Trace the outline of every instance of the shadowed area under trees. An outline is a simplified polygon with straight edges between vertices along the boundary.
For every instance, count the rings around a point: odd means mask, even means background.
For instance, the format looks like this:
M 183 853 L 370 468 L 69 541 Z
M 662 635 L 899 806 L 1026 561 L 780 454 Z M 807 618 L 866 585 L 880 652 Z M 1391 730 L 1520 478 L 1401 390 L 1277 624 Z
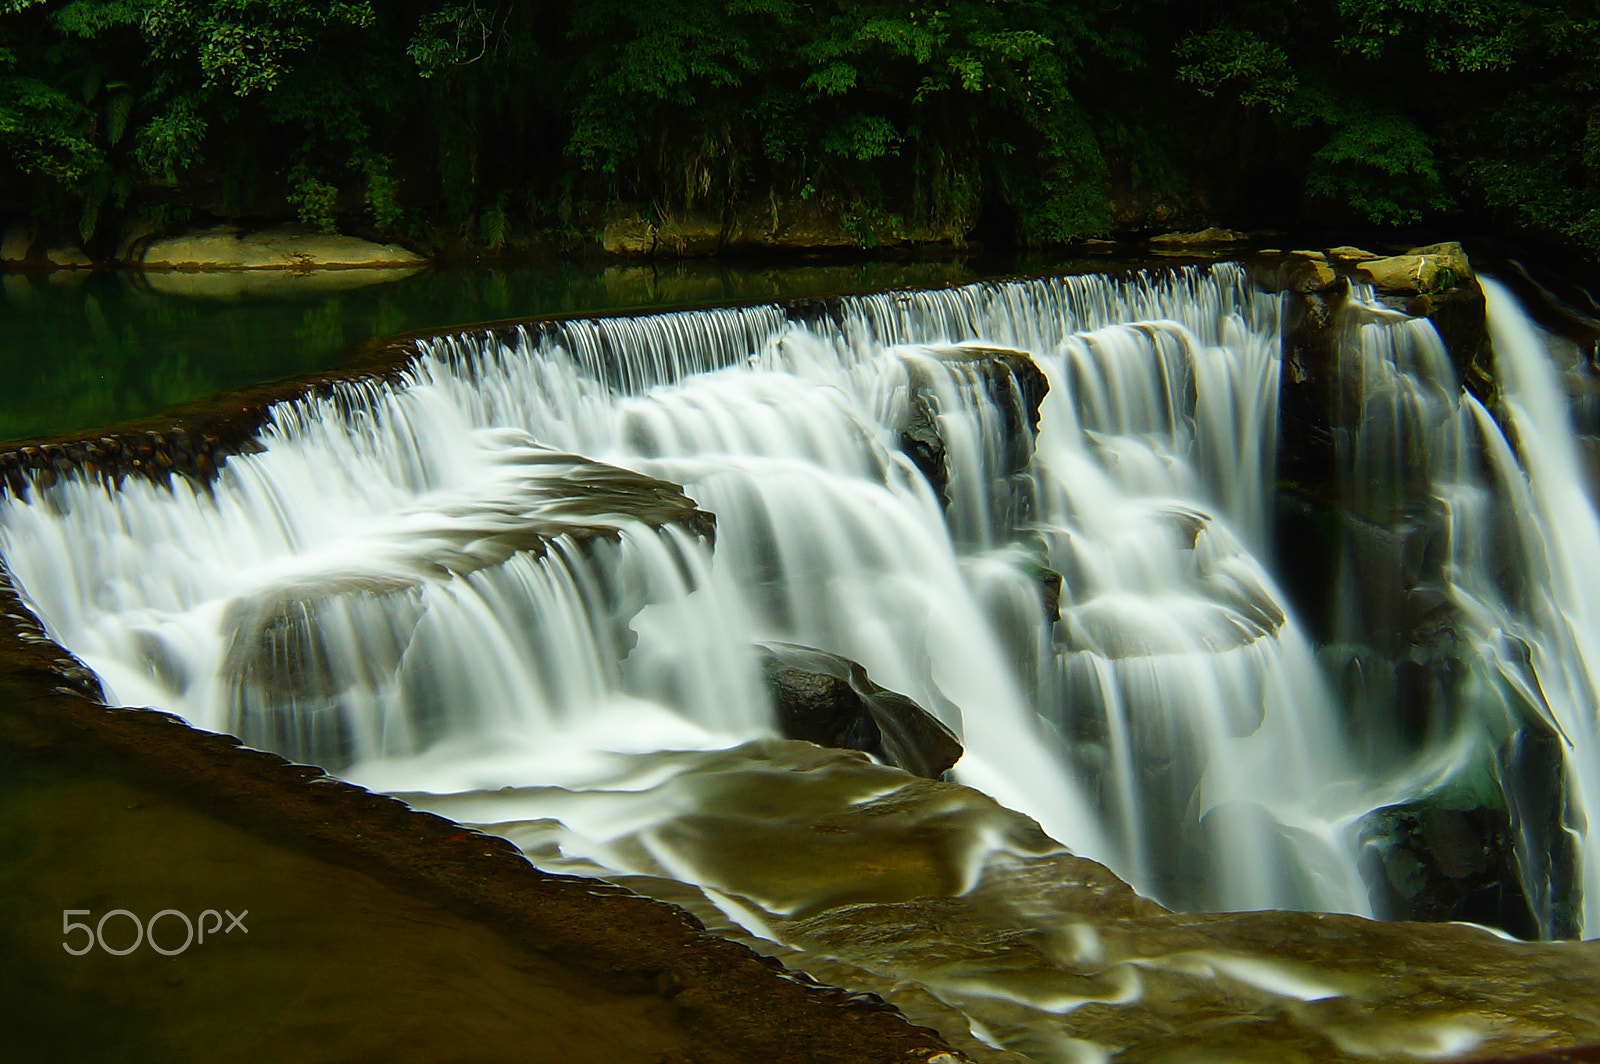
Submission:
M 826 205 L 865 246 L 896 240 L 1044 244 L 1133 229 L 1213 222 L 1238 226 L 1387 226 L 1469 219 L 1600 253 L 1600 6 L 1593 0 L 964 0 L 809 4 L 782 0 L 569 0 L 565 2 L 305 0 L 3 0 L 0 12 L 0 211 L 41 216 L 104 257 L 136 227 L 279 218 L 410 241 L 432 251 L 540 245 L 577 251 L 616 203 L 640 204 L 648 222 L 690 212 L 723 217 L 796 203 Z

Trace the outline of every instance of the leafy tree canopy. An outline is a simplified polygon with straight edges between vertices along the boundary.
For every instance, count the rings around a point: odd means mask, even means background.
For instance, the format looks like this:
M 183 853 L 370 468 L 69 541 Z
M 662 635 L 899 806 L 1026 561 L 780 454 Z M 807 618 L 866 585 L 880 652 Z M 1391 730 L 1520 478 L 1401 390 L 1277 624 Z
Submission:
M 878 227 L 960 238 L 979 227 L 1035 244 L 1164 220 L 1405 224 L 1466 212 L 1600 249 L 1600 0 L 823 0 L 391 0 L 0 0 L 0 194 L 13 206 L 75 221 L 86 241 L 110 239 L 109 220 L 181 218 L 185 212 L 270 217 L 288 208 L 312 224 L 498 247 L 514 232 L 565 231 L 617 199 L 643 203 L 656 212 L 725 211 L 768 200 L 824 198 Z

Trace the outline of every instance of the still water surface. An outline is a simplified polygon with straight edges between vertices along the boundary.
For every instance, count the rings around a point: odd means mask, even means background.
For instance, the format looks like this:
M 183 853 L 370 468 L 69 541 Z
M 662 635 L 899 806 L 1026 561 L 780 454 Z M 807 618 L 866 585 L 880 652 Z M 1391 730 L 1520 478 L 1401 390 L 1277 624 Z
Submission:
M 1003 273 L 1068 266 L 1070 264 L 1011 260 L 789 264 L 705 262 L 658 265 L 613 265 L 554 262 L 499 268 L 325 271 L 297 277 L 280 271 L 240 273 L 128 273 L 65 271 L 0 276 L 0 440 L 13 441 L 93 428 L 157 413 L 174 405 L 264 381 L 331 369 L 343 361 L 355 343 L 388 334 L 496 319 L 814 296 L 845 291 L 960 283 Z

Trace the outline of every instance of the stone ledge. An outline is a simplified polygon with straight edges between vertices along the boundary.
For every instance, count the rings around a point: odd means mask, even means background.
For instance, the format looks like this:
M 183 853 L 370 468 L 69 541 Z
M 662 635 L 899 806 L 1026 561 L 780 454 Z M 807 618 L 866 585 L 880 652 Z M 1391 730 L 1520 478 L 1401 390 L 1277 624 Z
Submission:
M 127 264 L 145 269 L 190 270 L 298 270 L 356 268 L 415 267 L 425 264 L 425 258 L 396 244 L 379 244 L 352 236 L 319 234 L 296 226 L 284 226 L 248 233 L 227 225 L 156 239 L 130 247 Z

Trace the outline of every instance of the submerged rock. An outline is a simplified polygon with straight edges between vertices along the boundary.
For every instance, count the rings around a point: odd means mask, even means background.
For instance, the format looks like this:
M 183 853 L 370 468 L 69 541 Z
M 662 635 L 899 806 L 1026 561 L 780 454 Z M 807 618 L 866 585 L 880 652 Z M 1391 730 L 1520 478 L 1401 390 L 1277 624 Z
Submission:
M 807 740 L 821 746 L 863 751 L 920 777 L 939 778 L 961 758 L 963 750 L 958 739 L 943 723 L 907 697 L 873 684 L 863 666 L 842 657 L 808 647 L 785 643 L 757 644 L 762 657 L 761 666 L 775 704 L 780 729 L 787 738 Z
M 1462 925 L 1385 924 L 1350 916 L 1299 912 L 1173 913 L 1134 892 L 1101 865 L 1069 852 L 1027 818 L 964 786 L 902 776 L 844 753 L 770 740 L 726 750 L 645 755 L 620 786 L 404 796 L 410 804 L 504 833 L 550 871 L 599 872 L 631 889 L 686 906 L 712 930 L 780 959 L 789 969 L 887 1001 L 980 1064 L 1053 1064 L 1076 1061 L 1326 1064 L 1478 1059 L 1600 1042 L 1600 943 L 1518 943 Z M 574 824 L 624 822 L 638 826 L 601 844 Z M 660 783 L 644 792 L 629 788 L 643 770 Z M 611 819 L 573 815 L 586 803 Z

